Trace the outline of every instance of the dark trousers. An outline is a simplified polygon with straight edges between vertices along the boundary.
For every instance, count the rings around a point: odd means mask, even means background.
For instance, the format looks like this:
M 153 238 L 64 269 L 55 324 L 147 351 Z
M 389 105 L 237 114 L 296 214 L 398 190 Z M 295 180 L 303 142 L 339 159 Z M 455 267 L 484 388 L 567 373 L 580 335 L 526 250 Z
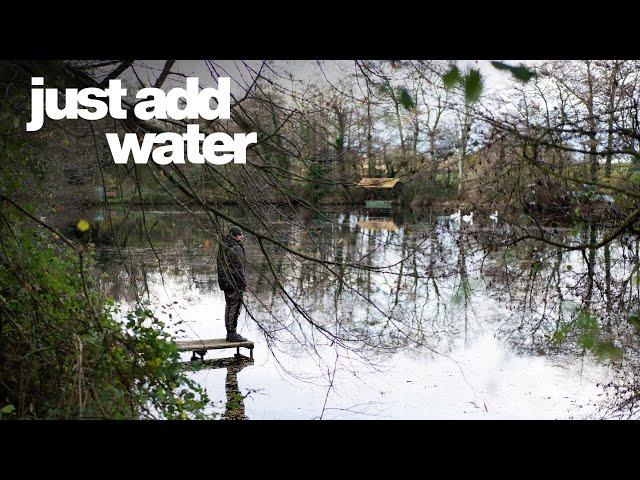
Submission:
M 236 332 L 237 322 L 242 304 L 242 292 L 234 289 L 224 290 L 225 300 L 225 325 L 227 333 Z

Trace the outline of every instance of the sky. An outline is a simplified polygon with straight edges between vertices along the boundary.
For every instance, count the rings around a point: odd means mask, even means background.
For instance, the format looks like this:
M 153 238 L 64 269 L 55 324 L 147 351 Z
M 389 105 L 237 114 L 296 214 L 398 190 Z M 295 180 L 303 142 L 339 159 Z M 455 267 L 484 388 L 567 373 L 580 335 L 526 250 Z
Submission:
M 292 73 L 294 79 L 309 81 L 316 81 L 321 83 L 325 81 L 324 74 L 329 81 L 334 82 L 354 71 L 354 62 L 343 60 L 336 61 L 332 60 L 322 61 L 322 69 L 320 69 L 318 61 L 314 60 L 279 61 L 274 59 L 274 65 L 280 69 L 286 69 Z M 491 64 L 491 60 L 456 60 L 456 65 L 462 70 L 469 68 L 479 68 L 483 75 L 487 92 L 506 87 L 509 77 L 508 73 L 496 70 Z M 232 92 L 239 94 L 243 77 L 246 82 L 251 80 L 243 63 L 253 68 L 259 68 L 262 60 L 249 60 L 245 61 L 233 60 L 214 61 L 226 71 L 219 71 L 220 75 L 228 74 L 237 81 L 232 83 Z M 179 60 L 173 68 L 189 76 L 198 76 L 201 80 L 201 86 L 216 86 L 203 60 Z M 148 78 L 154 79 L 162 69 L 165 60 L 141 60 L 134 63 L 140 67 L 138 72 L 144 81 Z M 523 63 L 530 66 L 541 63 L 541 61 L 513 60 L 500 60 L 512 65 Z M 178 86 L 185 80 L 175 76 L 171 81 L 171 86 Z M 283 78 L 279 82 L 286 82 Z

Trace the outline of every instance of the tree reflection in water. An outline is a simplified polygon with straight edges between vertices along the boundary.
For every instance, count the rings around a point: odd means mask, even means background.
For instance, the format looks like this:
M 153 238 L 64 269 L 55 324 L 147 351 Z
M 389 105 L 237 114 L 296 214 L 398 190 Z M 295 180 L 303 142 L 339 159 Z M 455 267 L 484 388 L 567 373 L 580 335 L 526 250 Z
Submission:
M 295 356 L 315 355 L 325 370 L 335 367 L 333 358 L 339 357 L 338 368 L 348 368 L 354 357 L 373 367 L 396 351 L 423 347 L 438 355 L 445 355 L 461 343 L 468 343 L 489 329 L 516 350 L 548 355 L 567 354 L 575 356 L 592 355 L 615 367 L 624 386 L 632 385 L 626 374 L 637 370 L 639 310 L 638 237 L 625 235 L 599 249 L 571 250 L 531 240 L 518 240 L 519 229 L 475 220 L 473 227 L 449 224 L 448 217 L 419 218 L 408 212 L 394 212 L 392 216 L 375 217 L 369 213 L 335 213 L 326 218 L 299 218 L 291 222 L 276 222 L 270 226 L 284 242 L 313 257 L 338 263 L 329 267 L 301 259 L 265 244 L 266 257 L 257 242 L 249 238 L 246 245 L 252 286 L 246 301 L 247 315 L 256 323 L 275 358 L 281 352 Z M 141 232 L 137 249 L 131 227 L 127 231 L 130 256 L 123 260 L 110 247 L 97 248 L 98 266 L 106 273 L 105 290 L 121 301 L 134 301 L 137 286 L 148 285 L 150 275 L 172 276 L 186 291 L 194 285 L 201 294 L 218 291 L 213 259 L 215 250 L 204 234 L 188 224 L 197 221 L 190 215 L 158 215 L 155 229 L 150 230 L 157 256 L 149 247 Z M 548 238 L 567 244 L 596 243 L 603 236 L 593 224 L 568 228 L 545 228 Z M 630 386 L 632 400 L 624 399 L 625 409 L 636 400 L 639 388 Z M 605 414 L 611 415 L 622 396 L 619 390 Z M 326 361 L 320 352 L 327 349 L 335 351 Z M 359 263 L 363 268 L 349 268 L 348 263 Z M 276 271 L 284 289 L 273 279 Z

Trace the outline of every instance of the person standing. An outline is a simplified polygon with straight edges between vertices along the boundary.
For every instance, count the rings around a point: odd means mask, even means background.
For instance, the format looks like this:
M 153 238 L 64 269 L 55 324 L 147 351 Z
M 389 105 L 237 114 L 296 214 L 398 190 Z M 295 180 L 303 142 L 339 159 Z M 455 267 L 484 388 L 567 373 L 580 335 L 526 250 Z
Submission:
M 243 244 L 244 234 L 240 227 L 234 226 L 230 228 L 229 233 L 222 241 L 216 259 L 219 288 L 224 291 L 225 299 L 225 313 L 226 341 L 235 342 L 243 342 L 248 340 L 238 334 L 236 330 L 243 299 L 243 292 L 247 290 L 247 285 L 245 265 L 245 252 Z

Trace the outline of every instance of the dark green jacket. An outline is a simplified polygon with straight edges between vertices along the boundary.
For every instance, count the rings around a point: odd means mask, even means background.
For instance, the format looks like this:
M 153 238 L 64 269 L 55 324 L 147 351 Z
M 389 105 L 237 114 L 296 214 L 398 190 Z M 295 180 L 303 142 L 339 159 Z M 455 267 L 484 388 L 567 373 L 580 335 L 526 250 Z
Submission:
M 217 254 L 217 270 L 219 287 L 223 290 L 237 290 L 241 291 L 247 286 L 245 268 L 245 251 L 242 244 L 231 236 L 227 236 L 223 240 Z

